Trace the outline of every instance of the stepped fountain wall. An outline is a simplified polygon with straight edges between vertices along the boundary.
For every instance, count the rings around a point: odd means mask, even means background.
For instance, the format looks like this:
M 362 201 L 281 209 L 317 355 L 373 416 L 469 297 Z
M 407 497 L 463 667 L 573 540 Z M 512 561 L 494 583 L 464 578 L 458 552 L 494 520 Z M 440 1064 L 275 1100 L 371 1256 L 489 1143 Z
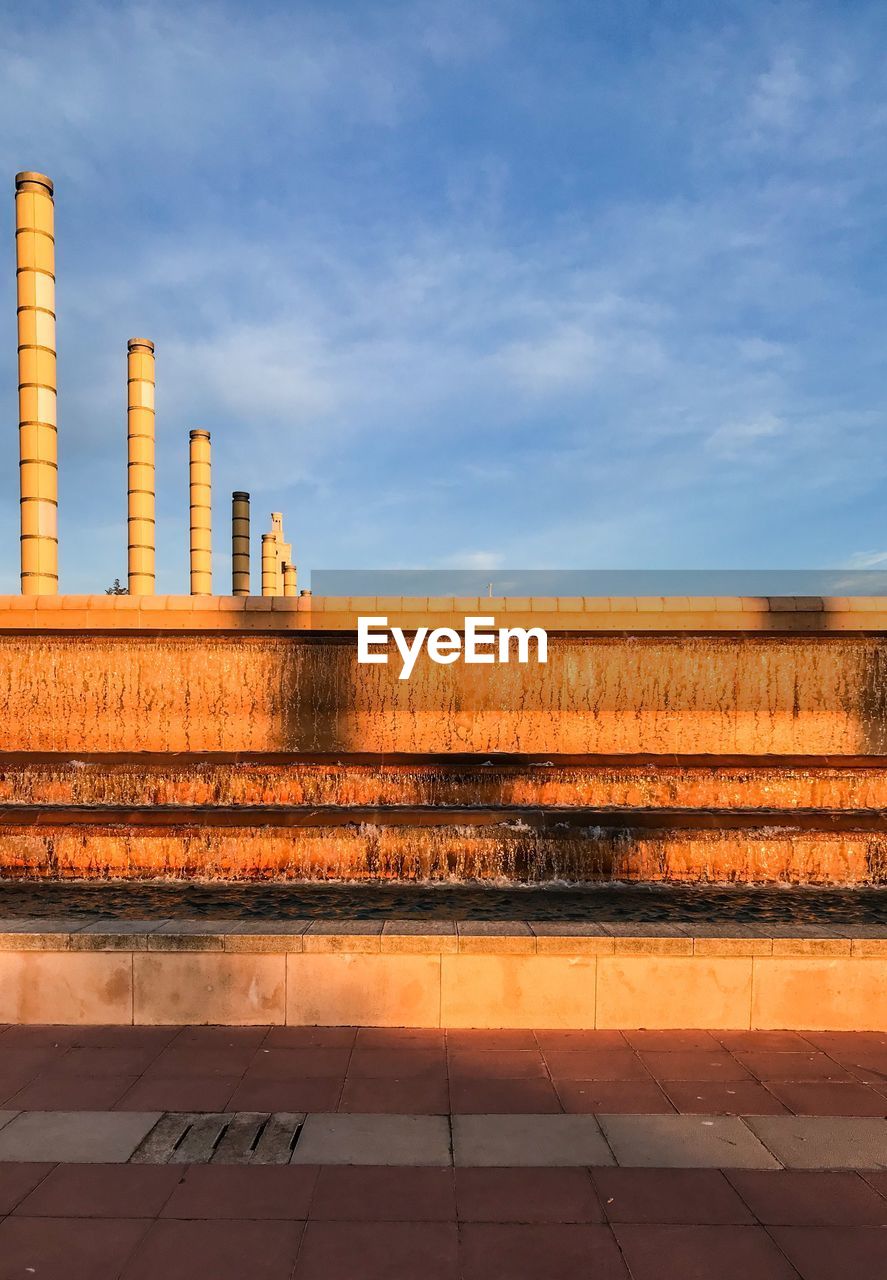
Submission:
M 462 879 L 685 879 L 875 884 L 887 878 L 887 601 L 866 599 L 568 600 L 253 599 L 170 597 L 11 597 L 0 600 L 0 862 L 6 875 Z M 440 666 L 421 658 L 410 680 L 398 680 L 399 661 L 370 666 L 356 663 L 356 618 L 385 614 L 392 626 L 454 625 L 470 614 L 496 617 L 497 625 L 546 627 L 550 635 L 546 665 Z

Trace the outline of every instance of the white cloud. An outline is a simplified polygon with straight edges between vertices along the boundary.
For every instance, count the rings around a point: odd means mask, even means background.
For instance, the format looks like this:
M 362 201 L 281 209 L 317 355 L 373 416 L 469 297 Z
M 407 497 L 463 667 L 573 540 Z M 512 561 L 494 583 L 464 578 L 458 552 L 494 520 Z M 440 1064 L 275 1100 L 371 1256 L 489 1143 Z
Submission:
M 500 552 L 484 550 L 473 550 L 460 553 L 451 553 L 441 559 L 440 566 L 446 568 L 484 571 L 489 570 L 495 570 L 503 566 L 504 558 Z
M 864 570 L 887 569 L 887 551 L 866 551 L 852 553 L 845 566 L 848 568 Z
M 883 204 L 885 91 L 868 46 L 852 24 L 769 19 L 751 5 L 750 30 L 714 23 L 703 32 L 658 25 L 641 47 L 614 49 L 593 22 L 587 46 L 575 47 L 544 5 L 416 5 L 343 15 L 336 6 L 150 6 L 81 5 L 38 34 L 25 11 L 9 23 L 0 57 L 0 109 L 10 124 L 0 148 L 7 170 L 44 166 L 58 178 L 63 531 L 72 574 L 110 579 L 121 570 L 107 509 L 123 514 L 122 346 L 131 331 L 157 340 L 162 561 L 168 583 L 181 585 L 186 428 L 211 427 L 219 500 L 237 486 L 286 511 L 289 530 L 309 563 L 357 562 L 439 561 L 441 529 L 459 525 L 460 565 L 624 563 L 725 555 L 749 538 L 784 562 L 818 553 L 809 530 L 823 528 L 823 545 L 878 545 L 873 529 L 847 527 L 887 479 L 877 223 Z M 14 416 L 14 309 L 0 316 L 0 363 L 9 420 Z M 15 546 L 14 469 L 0 493 L 0 535 Z M 89 492 L 107 495 L 97 546 Z
M 785 429 L 784 425 L 774 414 L 764 413 L 753 419 L 726 423 L 715 430 L 706 440 L 706 446 L 709 451 L 719 457 L 733 461 L 752 461 L 760 457 L 763 451 L 760 447 L 762 442 L 769 441 L 782 435 Z
M 779 49 L 765 72 L 756 78 L 748 106 L 750 125 L 764 136 L 773 132 L 784 134 L 796 131 L 810 97 L 810 88 L 807 78 L 801 73 L 796 55 L 791 50 Z

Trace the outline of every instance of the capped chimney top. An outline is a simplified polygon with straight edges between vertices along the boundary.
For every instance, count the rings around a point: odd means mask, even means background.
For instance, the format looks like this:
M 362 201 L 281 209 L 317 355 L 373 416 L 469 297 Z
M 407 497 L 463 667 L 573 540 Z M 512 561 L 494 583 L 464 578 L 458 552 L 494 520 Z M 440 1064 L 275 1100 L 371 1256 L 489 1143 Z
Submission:
M 30 190 L 36 187 L 44 188 L 52 198 L 54 191 L 53 181 L 47 176 L 33 171 L 24 171 L 17 174 L 15 178 L 15 184 L 16 190 Z
M 210 439 L 210 433 L 208 430 L 198 429 L 190 430 L 190 439 L 204 438 L 208 440 Z
M 236 499 L 249 500 L 250 496 L 248 492 L 242 491 L 234 491 L 231 498 Z
M 153 353 L 155 349 L 153 341 L 143 338 L 130 338 L 127 345 L 129 350 L 135 350 L 141 348 L 146 349 Z

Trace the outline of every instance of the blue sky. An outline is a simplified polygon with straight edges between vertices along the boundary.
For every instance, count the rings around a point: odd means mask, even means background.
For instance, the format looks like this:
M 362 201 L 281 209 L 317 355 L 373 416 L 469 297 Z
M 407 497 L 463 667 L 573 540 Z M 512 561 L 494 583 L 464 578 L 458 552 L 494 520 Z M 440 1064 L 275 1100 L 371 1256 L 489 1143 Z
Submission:
M 125 339 L 135 334 L 156 340 L 158 383 L 158 590 L 187 591 L 187 431 L 209 427 L 214 445 L 216 591 L 229 591 L 230 490 L 251 491 L 256 541 L 271 509 L 281 509 L 300 567 L 887 567 L 887 7 L 882 4 L 667 3 L 549 0 L 249 4 L 40 4 L 0 4 L 0 173 L 7 173 L 5 303 L 0 309 L 0 394 L 7 431 L 0 476 L 0 592 L 19 589 L 12 177 L 18 169 L 42 169 L 56 180 L 62 590 L 83 592 L 125 577 Z

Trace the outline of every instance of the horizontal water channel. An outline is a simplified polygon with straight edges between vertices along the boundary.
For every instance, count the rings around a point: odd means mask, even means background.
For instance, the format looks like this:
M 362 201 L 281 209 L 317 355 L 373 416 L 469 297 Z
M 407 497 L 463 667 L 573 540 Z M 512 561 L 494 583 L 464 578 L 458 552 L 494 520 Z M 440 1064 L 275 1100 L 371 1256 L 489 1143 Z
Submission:
M 872 926 L 887 926 L 887 888 L 739 887 L 734 886 L 597 884 L 584 886 L 409 885 L 364 883 L 308 884 L 282 883 L 218 883 L 154 881 L 96 883 L 10 880 L 0 883 L 0 919 L 48 917 L 71 919 L 94 915 L 109 919 L 261 919 L 504 920 L 651 923 Z

